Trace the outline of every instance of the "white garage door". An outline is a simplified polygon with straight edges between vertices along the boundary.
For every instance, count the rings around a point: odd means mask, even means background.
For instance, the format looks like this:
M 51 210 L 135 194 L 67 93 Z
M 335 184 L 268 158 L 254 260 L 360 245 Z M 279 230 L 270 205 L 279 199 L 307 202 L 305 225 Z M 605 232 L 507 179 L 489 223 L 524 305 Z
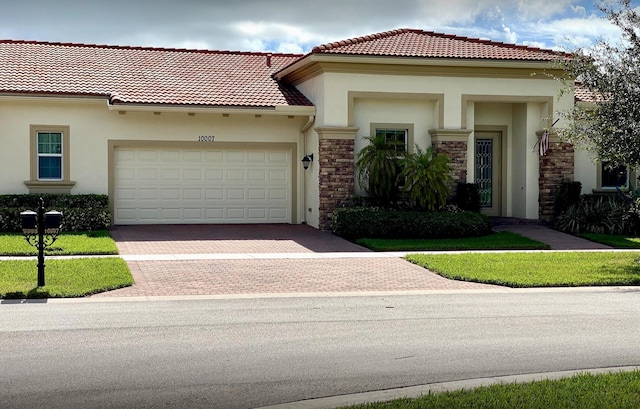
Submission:
M 114 189 L 114 224 L 188 224 L 211 223 L 291 223 L 291 200 L 292 192 L 291 169 L 291 155 L 289 151 L 237 150 L 207 150 L 132 148 L 119 148 L 115 150 Z

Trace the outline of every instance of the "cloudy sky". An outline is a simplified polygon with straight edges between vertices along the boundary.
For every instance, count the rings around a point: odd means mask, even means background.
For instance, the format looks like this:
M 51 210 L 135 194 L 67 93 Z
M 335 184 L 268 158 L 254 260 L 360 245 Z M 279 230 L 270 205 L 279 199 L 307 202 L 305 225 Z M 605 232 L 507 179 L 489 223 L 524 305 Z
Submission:
M 553 49 L 572 50 L 577 46 L 586 47 L 598 38 L 614 39 L 620 35 L 594 6 L 593 0 L 223 0 L 0 0 L 0 39 L 5 39 L 179 48 L 306 53 L 315 45 L 399 28 L 413 28 Z M 640 0 L 632 0 L 632 6 L 640 5 Z

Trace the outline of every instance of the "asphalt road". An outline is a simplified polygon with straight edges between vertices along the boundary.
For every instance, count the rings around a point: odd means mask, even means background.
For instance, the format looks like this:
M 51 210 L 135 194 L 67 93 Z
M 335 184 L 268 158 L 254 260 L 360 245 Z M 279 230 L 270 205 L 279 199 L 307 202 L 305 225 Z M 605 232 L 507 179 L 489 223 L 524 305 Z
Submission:
M 3 303 L 0 307 L 0 408 L 199 408 L 251 408 L 305 399 L 480 377 L 617 366 L 640 365 L 640 291 L 595 289 L 576 291 L 516 291 L 505 293 L 428 294 L 415 296 L 231 299 L 168 301 Z

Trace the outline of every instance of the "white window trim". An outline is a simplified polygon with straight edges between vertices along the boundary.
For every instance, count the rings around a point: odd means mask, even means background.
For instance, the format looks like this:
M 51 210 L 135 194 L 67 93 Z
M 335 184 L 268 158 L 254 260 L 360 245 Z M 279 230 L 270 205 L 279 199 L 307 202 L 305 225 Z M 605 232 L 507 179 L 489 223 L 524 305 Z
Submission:
M 370 135 L 375 136 L 378 129 L 379 130 L 384 130 L 405 131 L 407 140 L 406 141 L 406 149 L 407 153 L 412 153 L 414 149 L 414 124 L 406 123 L 370 123 Z
M 64 180 L 65 173 L 64 164 L 64 156 L 63 154 L 65 145 L 64 138 L 65 133 L 57 131 L 36 131 L 36 141 L 37 169 L 37 181 L 60 181 Z M 61 134 L 61 148 L 60 153 L 39 153 L 39 138 L 41 134 Z M 60 173 L 62 175 L 58 178 L 45 178 L 40 175 L 40 169 L 41 171 L 40 162 L 40 158 L 60 158 Z

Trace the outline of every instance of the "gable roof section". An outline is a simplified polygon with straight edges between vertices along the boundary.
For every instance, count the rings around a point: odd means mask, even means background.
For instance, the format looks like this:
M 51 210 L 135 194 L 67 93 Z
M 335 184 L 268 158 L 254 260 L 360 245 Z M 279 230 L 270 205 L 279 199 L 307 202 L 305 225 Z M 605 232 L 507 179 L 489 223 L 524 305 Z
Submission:
M 88 96 L 107 96 L 112 104 L 149 104 L 188 105 L 208 107 L 272 108 L 279 106 L 312 106 L 311 102 L 294 87 L 271 78 L 273 73 L 299 59 L 301 55 L 149 48 L 0 40 L 0 93 Z
M 399 29 L 321 45 L 313 48 L 311 54 L 338 54 L 357 55 L 403 57 L 444 58 L 465 59 L 513 60 L 542 61 L 551 61 L 560 57 L 567 57 L 568 54 L 537 48 L 445 34 L 428 31 L 409 29 Z
M 414 29 L 404 28 L 330 43 L 314 47 L 310 53 L 276 73 L 275 77 L 297 84 L 326 70 L 345 70 L 344 66 L 334 65 L 347 63 L 351 64 L 351 69 L 372 69 L 376 66 L 388 68 L 392 66 L 404 68 L 401 72 L 417 73 L 407 68 L 412 66 L 419 67 L 419 72 L 424 73 L 427 66 L 436 67 L 448 67 L 445 71 L 448 75 L 461 75 L 462 71 L 453 71 L 450 67 L 461 67 L 479 69 L 491 69 L 496 75 L 517 76 L 530 76 L 532 72 L 550 69 L 550 62 L 571 58 L 570 54 L 520 45 L 497 42 Z M 521 69 L 520 73 L 511 69 Z

